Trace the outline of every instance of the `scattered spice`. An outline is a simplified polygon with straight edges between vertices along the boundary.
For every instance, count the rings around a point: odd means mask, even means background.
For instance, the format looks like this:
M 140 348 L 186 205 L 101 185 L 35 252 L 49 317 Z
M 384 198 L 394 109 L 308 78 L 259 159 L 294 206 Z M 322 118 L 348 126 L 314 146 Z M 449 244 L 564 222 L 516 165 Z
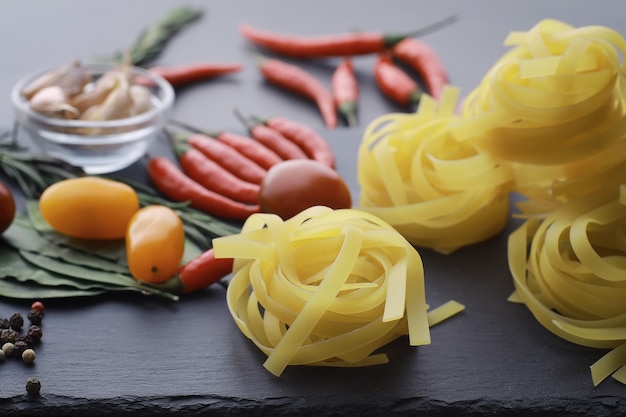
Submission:
M 45 308 L 42 302 L 40 301 L 34 301 L 31 306 L 31 310 L 35 310 L 39 311 L 43 314 Z
M 35 309 L 31 309 L 28 314 L 27 317 L 31 324 L 36 325 L 40 325 L 42 321 L 44 315 L 43 310 Z
M 18 331 L 22 329 L 24 323 L 23 316 L 19 313 L 16 312 L 11 316 L 9 320 L 9 324 L 10 328 L 16 331 Z
M 24 363 L 31 364 L 35 361 L 36 357 L 36 352 L 31 348 L 27 348 L 22 352 L 21 356 Z
M 9 357 L 13 355 L 14 348 L 14 344 L 11 342 L 7 342 L 2 345 L 2 350 L 7 357 Z
M 30 339 L 31 339 L 32 343 L 38 343 L 40 342 L 43 335 L 42 328 L 37 325 L 31 325 L 28 330 L 27 335 Z
M 0 343 L 5 343 L 9 342 L 14 343 L 17 341 L 18 336 L 18 332 L 10 328 L 6 329 L 2 329 L 0 332 Z
M 39 395 L 41 387 L 41 383 L 39 379 L 35 377 L 31 377 L 27 379 L 26 384 L 26 390 L 29 395 L 33 395 L 34 396 Z
M 15 356 L 21 357 L 24 351 L 28 349 L 29 345 L 26 341 L 22 340 L 18 340 L 14 342 L 14 348 L 13 352 Z

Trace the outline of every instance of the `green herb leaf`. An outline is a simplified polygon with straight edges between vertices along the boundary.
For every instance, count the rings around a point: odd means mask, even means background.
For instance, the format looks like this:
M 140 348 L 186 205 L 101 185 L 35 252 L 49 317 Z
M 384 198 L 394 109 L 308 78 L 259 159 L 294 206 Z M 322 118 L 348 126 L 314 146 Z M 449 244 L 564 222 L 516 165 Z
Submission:
M 110 290 L 102 290 L 94 289 L 82 290 L 74 287 L 62 286 L 54 287 L 46 286 L 34 281 L 24 282 L 18 282 L 10 277 L 0 278 L 0 296 L 16 299 L 39 299 L 62 298 L 68 298 L 94 296 L 102 294 Z
M 156 59 L 161 53 L 169 40 L 184 27 L 202 16 L 203 11 L 185 6 L 175 9 L 162 19 L 147 27 L 142 31 L 130 50 L 131 60 L 134 65 L 141 66 L 146 66 Z

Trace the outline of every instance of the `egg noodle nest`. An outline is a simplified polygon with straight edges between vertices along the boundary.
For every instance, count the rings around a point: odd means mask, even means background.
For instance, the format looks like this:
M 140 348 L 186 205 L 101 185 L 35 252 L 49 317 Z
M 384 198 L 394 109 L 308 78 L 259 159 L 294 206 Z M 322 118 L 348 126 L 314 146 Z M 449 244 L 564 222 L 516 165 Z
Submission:
M 609 376 L 626 384 L 626 165 L 625 68 L 626 42 L 618 32 L 604 26 L 573 27 L 557 20 L 545 19 L 526 32 L 511 32 L 504 42 L 510 49 L 493 65 L 475 89 L 459 104 L 459 89 L 448 85 L 438 103 L 425 94 L 415 114 L 394 113 L 381 116 L 368 125 L 359 149 L 358 177 L 361 188 L 360 209 L 381 218 L 402 233 L 412 244 L 448 254 L 464 246 L 484 241 L 502 231 L 511 217 L 510 196 L 519 196 L 513 215 L 524 223 L 508 237 L 508 261 L 515 289 L 508 300 L 523 303 L 543 326 L 562 338 L 578 344 L 611 350 L 590 367 L 594 386 Z

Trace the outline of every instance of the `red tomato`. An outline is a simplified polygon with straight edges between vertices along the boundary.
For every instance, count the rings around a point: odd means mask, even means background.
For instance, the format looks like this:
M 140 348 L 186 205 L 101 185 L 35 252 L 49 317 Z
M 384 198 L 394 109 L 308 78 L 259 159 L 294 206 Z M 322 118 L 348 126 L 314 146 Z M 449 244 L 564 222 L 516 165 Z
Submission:
M 259 196 L 259 200 L 261 211 L 279 215 L 283 220 L 287 220 L 307 208 L 318 205 L 326 206 L 335 209 L 352 208 L 352 198 L 349 188 L 344 180 L 337 171 L 319 162 L 308 159 L 298 159 L 280 162 L 269 169 L 262 181 Z
M 0 234 L 4 232 L 11 225 L 13 220 L 15 216 L 16 210 L 15 201 L 13 195 L 6 185 L 0 182 Z

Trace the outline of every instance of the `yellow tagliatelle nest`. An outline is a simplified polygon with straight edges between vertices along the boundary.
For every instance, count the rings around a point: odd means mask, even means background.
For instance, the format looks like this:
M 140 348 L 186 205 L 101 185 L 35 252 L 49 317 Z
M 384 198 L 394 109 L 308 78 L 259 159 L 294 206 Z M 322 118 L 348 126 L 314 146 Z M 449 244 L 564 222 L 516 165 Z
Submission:
M 508 256 L 516 290 L 510 300 L 523 302 L 542 325 L 560 337 L 581 345 L 600 348 L 616 348 L 591 367 L 592 377 L 595 386 L 611 374 L 622 383 L 626 383 L 626 186 L 622 186 L 619 195 L 614 192 L 605 192 L 567 203 L 543 220 L 535 219 L 528 220 L 509 237 Z
M 423 265 L 418 252 L 393 228 L 375 216 L 354 209 L 336 210 L 316 205 L 285 221 L 273 214 L 254 214 L 248 218 L 239 234 L 213 239 L 216 257 L 235 258 L 232 280 L 227 289 L 227 305 L 241 332 L 269 357 L 263 366 L 277 377 L 290 365 L 345 366 L 363 366 L 387 362 L 385 354 L 372 354 L 376 349 L 407 333 L 411 345 L 430 344 L 430 326 L 463 309 L 459 303 L 451 302 L 429 313 L 425 298 Z
M 381 218 L 394 227 L 414 245 L 433 249 L 443 253 L 449 253 L 463 246 L 486 240 L 501 231 L 505 226 L 509 217 L 508 187 L 513 177 L 510 167 L 471 141 L 459 142 L 450 134 L 450 127 L 460 116 L 454 114 L 459 92 L 457 88 L 447 86 L 438 104 L 430 96 L 423 96 L 416 114 L 388 114 L 375 119 L 365 131 L 358 155 L 358 177 L 361 188 L 360 208 Z
M 624 162 L 626 153 L 625 83 L 626 67 L 623 61 L 626 50 L 624 38 L 614 30 L 600 26 L 575 28 L 560 21 L 548 19 L 541 21 L 527 32 L 512 32 L 504 42 L 512 48 L 497 61 L 483 78 L 479 86 L 468 95 L 463 107 L 462 116 L 451 129 L 455 138 L 460 141 L 478 141 L 481 147 L 503 160 L 510 162 L 515 174 L 515 189 L 529 200 L 519 206 L 526 215 L 543 215 L 564 203 L 595 191 L 598 187 L 608 182 L 610 186 L 619 185 L 626 171 Z M 616 172 L 622 173 L 620 180 L 614 181 Z

